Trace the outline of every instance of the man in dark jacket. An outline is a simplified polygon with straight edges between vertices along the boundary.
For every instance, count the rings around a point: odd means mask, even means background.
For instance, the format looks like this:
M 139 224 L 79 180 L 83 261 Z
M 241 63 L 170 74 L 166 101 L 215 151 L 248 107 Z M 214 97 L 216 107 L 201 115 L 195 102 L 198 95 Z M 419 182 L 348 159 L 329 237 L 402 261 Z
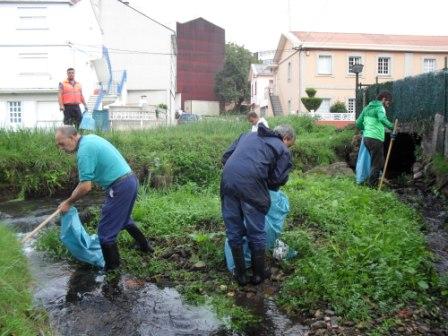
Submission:
M 291 156 L 288 148 L 295 143 L 295 132 L 290 126 L 286 125 L 277 126 L 273 131 L 260 124 L 257 132 L 248 133 L 240 136 L 223 155 L 222 162 L 224 166 L 221 183 L 221 191 L 222 213 L 226 229 L 226 233 L 235 263 L 235 276 L 238 283 L 243 286 L 248 283 L 243 252 L 243 236 L 247 236 L 251 253 L 253 275 L 250 280 L 255 286 L 269 276 L 265 268 L 265 250 L 266 246 L 265 217 L 270 207 L 269 190 L 277 190 L 287 182 L 288 175 L 292 167 Z

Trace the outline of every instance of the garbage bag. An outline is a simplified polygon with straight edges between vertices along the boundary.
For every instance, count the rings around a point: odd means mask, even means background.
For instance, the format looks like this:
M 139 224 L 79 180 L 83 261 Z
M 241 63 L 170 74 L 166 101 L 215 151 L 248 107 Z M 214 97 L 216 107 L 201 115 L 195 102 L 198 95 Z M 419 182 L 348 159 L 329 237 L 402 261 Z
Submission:
M 290 210 L 288 198 L 282 191 L 269 191 L 271 200 L 271 206 L 265 218 L 265 228 L 267 243 L 267 248 L 271 250 L 275 247 L 276 241 L 281 234 L 282 233 L 285 219 Z M 235 267 L 230 247 L 226 238 L 224 249 L 227 267 L 231 273 Z M 251 258 L 250 251 L 246 237 L 243 237 L 243 248 L 247 268 L 251 265 Z
M 369 178 L 371 167 L 371 157 L 369 152 L 367 148 L 364 143 L 364 138 L 361 139 L 361 144 L 359 150 L 356 165 L 356 182 L 359 184 L 363 183 Z
M 68 212 L 61 216 L 61 226 L 60 239 L 74 257 L 78 260 L 98 267 L 103 268 L 105 264 L 98 236 L 96 234 L 90 235 L 87 233 L 80 220 L 77 209 L 72 206 Z
M 92 115 L 92 113 L 88 112 L 84 112 L 82 118 L 79 128 L 85 130 L 89 130 L 94 131 L 95 129 L 95 121 Z
M 275 247 L 274 247 L 272 252 L 273 256 L 273 258 L 279 261 L 284 260 L 292 259 L 298 255 L 297 251 L 294 250 L 290 248 L 287 244 L 282 241 L 278 239 L 277 239 L 275 243 Z

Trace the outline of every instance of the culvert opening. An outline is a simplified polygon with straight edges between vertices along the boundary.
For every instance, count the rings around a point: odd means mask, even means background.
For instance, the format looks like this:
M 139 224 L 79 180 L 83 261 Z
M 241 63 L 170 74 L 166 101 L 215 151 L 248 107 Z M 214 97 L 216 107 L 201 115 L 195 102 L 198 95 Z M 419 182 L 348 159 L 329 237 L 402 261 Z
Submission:
M 386 178 L 390 179 L 395 178 L 404 174 L 411 174 L 413 166 L 416 160 L 416 149 L 421 145 L 421 138 L 418 134 L 412 133 L 398 133 L 393 145 L 387 169 Z M 386 157 L 390 142 L 390 134 L 387 132 L 384 143 L 384 152 Z

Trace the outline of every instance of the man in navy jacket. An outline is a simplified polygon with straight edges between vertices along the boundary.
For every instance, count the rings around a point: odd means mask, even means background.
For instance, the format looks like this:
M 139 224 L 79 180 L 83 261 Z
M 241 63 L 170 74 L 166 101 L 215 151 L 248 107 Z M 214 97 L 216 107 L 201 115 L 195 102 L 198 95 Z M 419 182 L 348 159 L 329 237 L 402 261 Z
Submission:
M 289 149 L 295 142 L 295 133 L 291 126 L 285 125 L 277 126 L 273 131 L 260 124 L 257 132 L 242 134 L 223 155 L 222 162 L 224 166 L 221 183 L 221 193 L 222 213 L 226 229 L 226 233 L 235 263 L 235 276 L 238 283 L 243 286 L 248 283 L 243 252 L 243 236 L 247 237 L 251 253 L 253 275 L 250 280 L 255 286 L 265 280 L 269 275 L 265 268 L 265 250 L 266 246 L 265 217 L 270 207 L 269 190 L 277 190 L 287 182 L 289 173 L 292 167 L 291 156 Z

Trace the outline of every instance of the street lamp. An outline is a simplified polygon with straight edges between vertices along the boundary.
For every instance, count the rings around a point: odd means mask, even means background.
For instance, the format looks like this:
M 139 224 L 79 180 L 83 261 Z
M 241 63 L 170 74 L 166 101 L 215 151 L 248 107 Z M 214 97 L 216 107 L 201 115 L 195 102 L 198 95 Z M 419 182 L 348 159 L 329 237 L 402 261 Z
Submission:
M 351 67 L 351 72 L 354 73 L 355 73 L 356 78 L 355 97 L 355 114 L 356 118 L 357 118 L 359 114 L 357 101 L 358 95 L 359 78 L 359 74 L 362 72 L 364 65 L 362 64 L 353 64 Z

